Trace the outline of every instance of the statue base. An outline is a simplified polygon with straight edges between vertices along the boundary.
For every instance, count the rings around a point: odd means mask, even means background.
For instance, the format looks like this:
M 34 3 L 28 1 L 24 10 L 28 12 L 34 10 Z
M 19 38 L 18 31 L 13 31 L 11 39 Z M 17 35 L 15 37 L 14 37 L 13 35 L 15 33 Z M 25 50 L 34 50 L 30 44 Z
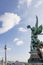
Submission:
M 43 63 L 38 54 L 38 51 L 31 51 L 30 54 L 31 54 L 30 59 L 29 59 L 27 64 L 25 65 L 43 65 Z

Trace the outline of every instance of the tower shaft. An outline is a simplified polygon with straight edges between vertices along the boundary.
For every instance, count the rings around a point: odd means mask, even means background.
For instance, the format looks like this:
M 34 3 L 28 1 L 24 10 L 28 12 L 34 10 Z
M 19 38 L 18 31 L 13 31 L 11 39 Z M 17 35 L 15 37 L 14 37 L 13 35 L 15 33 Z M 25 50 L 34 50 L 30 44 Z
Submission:
M 5 51 L 5 65 L 7 65 L 7 60 L 6 51 L 7 49 L 5 44 L 5 49 L 4 47 Z

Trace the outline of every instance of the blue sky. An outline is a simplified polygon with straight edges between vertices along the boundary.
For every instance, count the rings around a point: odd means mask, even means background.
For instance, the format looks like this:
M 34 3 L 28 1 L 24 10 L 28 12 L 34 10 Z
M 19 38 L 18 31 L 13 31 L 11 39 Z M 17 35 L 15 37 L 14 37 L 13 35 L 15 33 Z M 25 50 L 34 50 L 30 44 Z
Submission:
M 43 26 L 43 0 L 0 0 L 0 61 L 2 58 L 2 56 L 4 60 L 4 47 L 6 43 L 7 47 L 7 60 L 16 61 L 16 60 L 21 61 L 27 62 L 29 57 L 30 57 L 29 53 L 30 49 L 31 39 L 31 30 L 28 30 L 26 26 L 29 24 L 29 25 L 34 26 L 36 22 L 36 14 L 38 17 L 39 21 L 39 25 L 42 24 Z M 39 39 L 41 37 L 41 41 L 43 39 L 43 35 L 42 37 L 40 35 Z

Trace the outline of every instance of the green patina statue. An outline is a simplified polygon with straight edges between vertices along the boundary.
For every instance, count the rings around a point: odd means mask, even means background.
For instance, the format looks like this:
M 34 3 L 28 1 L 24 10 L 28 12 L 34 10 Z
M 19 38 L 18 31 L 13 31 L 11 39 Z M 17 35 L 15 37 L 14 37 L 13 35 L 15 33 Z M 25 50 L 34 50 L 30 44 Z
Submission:
M 33 51 L 37 50 L 38 47 L 43 46 L 43 42 L 38 39 L 38 35 L 41 34 L 42 30 L 42 25 L 38 26 L 38 17 L 36 15 L 36 22 L 35 27 L 32 27 L 29 25 L 26 27 L 31 29 L 31 51 Z

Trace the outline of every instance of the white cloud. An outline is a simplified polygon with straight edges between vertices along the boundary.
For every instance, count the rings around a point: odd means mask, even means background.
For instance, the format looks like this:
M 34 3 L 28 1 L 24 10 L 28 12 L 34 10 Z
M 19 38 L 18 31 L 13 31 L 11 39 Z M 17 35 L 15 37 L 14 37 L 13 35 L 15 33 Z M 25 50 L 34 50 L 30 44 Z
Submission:
M 20 32 L 26 32 L 27 30 L 25 28 L 21 27 L 19 29 Z
M 1 50 L 0 48 L 0 53 L 2 53 L 6 51 L 2 48 Z M 8 46 L 7 51 L 11 51 L 12 49 L 9 47 Z
M 11 48 L 7 48 L 7 51 L 11 51 Z
M 33 7 L 38 8 L 43 2 L 42 0 L 41 0 L 39 0 L 35 6 Z
M 27 6 L 28 8 L 31 4 L 32 0 L 19 0 L 18 4 L 18 8 L 22 7 L 22 5 L 24 5 L 24 2 Z
M 13 40 L 15 42 L 19 40 L 20 39 L 16 38 Z
M 2 15 L 0 15 L 0 21 L 2 21 L 3 25 L 2 23 L 2 28 L 0 28 L 0 34 L 7 32 L 9 30 L 14 27 L 14 26 L 19 24 L 21 19 L 17 14 L 11 13 L 5 13 Z
M 19 46 L 23 44 L 24 42 L 20 40 L 16 43 L 18 46 Z
M 23 5 L 24 1 L 25 0 L 19 0 L 18 4 L 18 8 L 19 8 Z
M 27 7 L 29 7 L 31 4 L 32 0 L 26 0 Z
M 24 42 L 18 38 L 16 38 L 12 41 L 15 42 L 17 46 L 19 46 L 23 44 L 24 44 Z

